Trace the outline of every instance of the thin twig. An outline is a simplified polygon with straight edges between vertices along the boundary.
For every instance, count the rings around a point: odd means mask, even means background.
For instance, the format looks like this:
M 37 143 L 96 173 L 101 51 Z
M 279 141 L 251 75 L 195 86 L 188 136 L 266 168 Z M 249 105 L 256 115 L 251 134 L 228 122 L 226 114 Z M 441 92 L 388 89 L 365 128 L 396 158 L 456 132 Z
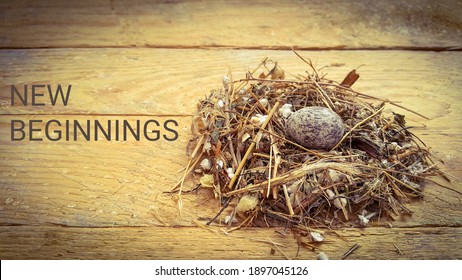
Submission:
M 361 246 L 358 244 L 356 244 L 352 246 L 348 251 L 344 253 L 341 259 L 342 259 L 342 260 L 346 258 Z
M 344 163 L 328 162 L 319 162 L 317 163 L 312 163 L 306 164 L 299 168 L 291 171 L 283 175 L 271 179 L 271 184 L 274 186 L 281 184 L 289 179 L 294 180 L 306 175 L 307 173 L 312 172 L 319 170 L 330 169 L 339 170 L 353 174 L 358 174 L 359 170 L 356 169 L 350 165 Z M 251 191 L 258 190 L 262 188 L 267 186 L 267 181 L 248 186 L 247 187 L 227 192 L 222 195 L 229 196 Z
M 381 112 L 384 108 L 385 107 L 381 107 L 381 108 L 366 118 L 359 122 L 348 131 L 341 139 L 331 150 L 335 150 L 347 137 L 351 132 L 369 120 Z
M 210 221 L 205 224 L 208 225 L 209 225 L 217 219 L 221 214 L 229 205 L 229 203 L 232 199 L 231 196 L 229 199 L 228 197 L 220 210 Z
M 289 212 L 290 216 L 293 216 L 295 213 L 294 212 L 290 198 L 288 194 L 287 186 L 285 185 L 283 185 L 283 191 L 285 198 L 287 207 L 288 207 Z
M 275 164 L 274 165 L 273 170 L 271 170 L 271 166 L 269 172 L 272 172 L 273 176 L 273 177 L 277 177 L 278 173 L 278 169 L 281 162 L 281 154 L 276 141 L 274 139 L 274 131 L 272 126 L 271 123 L 267 129 L 271 132 L 270 137 L 271 143 L 271 150 L 273 151 Z M 273 187 L 273 199 L 277 199 L 277 189 Z M 268 182 L 268 188 L 270 188 L 270 182 Z
M 397 251 L 400 255 L 404 255 L 404 254 L 394 242 L 393 245 L 396 249 Z

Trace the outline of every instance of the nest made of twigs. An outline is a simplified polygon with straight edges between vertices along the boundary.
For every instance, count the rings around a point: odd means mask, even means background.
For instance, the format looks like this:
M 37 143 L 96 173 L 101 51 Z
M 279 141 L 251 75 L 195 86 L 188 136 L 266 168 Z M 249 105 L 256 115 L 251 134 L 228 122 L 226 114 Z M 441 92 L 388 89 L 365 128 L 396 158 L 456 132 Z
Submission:
M 337 227 L 351 224 L 365 226 L 371 220 L 389 219 L 401 214 L 411 214 L 402 202 L 421 196 L 423 183 L 428 175 L 443 175 L 432 159 L 427 147 L 406 127 L 404 115 L 396 114 L 385 116 L 382 109 L 391 102 L 353 91 L 351 87 L 359 77 L 355 70 L 351 71 L 341 83 L 334 82 L 320 76 L 310 61 L 302 58 L 309 68 L 305 75 L 293 80 L 286 80 L 284 71 L 274 61 L 271 69 L 266 67 L 271 62 L 267 58 L 252 72 L 247 73 L 246 79 L 234 81 L 228 76 L 223 77 L 223 89 L 213 91 L 198 104 L 198 110 L 192 124 L 192 137 L 187 148 L 190 159 L 182 179 L 176 188 L 181 198 L 184 179 L 192 174 L 199 180 L 198 186 L 212 189 L 223 208 L 209 223 L 222 220 L 230 225 L 235 222 L 245 225 L 316 227 Z M 294 110 L 309 106 L 323 106 L 335 111 L 343 120 L 345 131 L 343 138 L 329 151 L 308 149 L 287 138 L 284 127 L 286 105 L 290 104 Z M 261 72 L 257 79 L 253 75 Z

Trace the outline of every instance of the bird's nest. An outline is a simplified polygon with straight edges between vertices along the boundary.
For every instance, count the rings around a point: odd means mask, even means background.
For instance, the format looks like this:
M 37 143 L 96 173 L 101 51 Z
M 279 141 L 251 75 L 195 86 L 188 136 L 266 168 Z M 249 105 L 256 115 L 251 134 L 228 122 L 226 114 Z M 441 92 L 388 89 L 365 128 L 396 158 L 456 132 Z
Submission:
M 285 73 L 278 64 L 266 59 L 252 72 L 248 72 L 246 78 L 233 81 L 229 74 L 223 78 L 223 89 L 213 91 L 198 104 L 197 112 L 192 123 L 192 135 L 187 150 L 190 159 L 182 178 L 175 189 L 179 195 L 180 208 L 185 178 L 193 174 L 199 188 L 210 188 L 223 207 L 215 217 L 210 217 L 209 223 L 225 223 L 234 228 L 245 226 L 286 226 L 305 229 L 322 227 L 365 226 L 371 221 L 389 220 L 401 214 L 411 214 L 402 203 L 421 196 L 423 184 L 432 174 L 445 177 L 433 160 L 426 146 L 406 126 L 404 115 L 394 113 L 386 116 L 383 112 L 385 107 L 391 105 L 401 107 L 394 103 L 354 91 L 351 87 L 359 77 L 355 70 L 351 71 L 341 83 L 331 81 L 320 75 L 309 60 L 301 58 L 307 65 L 306 74 L 290 79 L 285 79 Z M 340 141 L 330 150 L 312 150 L 298 144 L 288 137 L 285 132 L 286 110 L 296 110 L 309 106 L 323 106 L 335 111 L 343 120 L 345 132 Z M 416 112 L 406 109 L 408 112 L 422 116 Z

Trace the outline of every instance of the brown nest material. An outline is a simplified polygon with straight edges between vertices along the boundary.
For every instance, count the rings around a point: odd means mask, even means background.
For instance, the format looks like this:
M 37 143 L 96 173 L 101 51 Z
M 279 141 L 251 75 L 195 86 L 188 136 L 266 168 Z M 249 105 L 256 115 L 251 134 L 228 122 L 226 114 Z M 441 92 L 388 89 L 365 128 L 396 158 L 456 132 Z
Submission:
M 198 104 L 198 110 L 192 124 L 192 136 L 187 149 L 190 159 L 183 177 L 176 188 L 181 198 L 185 178 L 192 173 L 199 181 L 198 186 L 212 189 L 222 205 L 222 209 L 209 223 L 223 221 L 228 224 L 240 222 L 240 226 L 291 226 L 306 228 L 353 226 L 366 226 L 370 220 L 389 220 L 397 215 L 412 213 L 402 203 L 422 195 L 423 182 L 429 174 L 444 176 L 432 159 L 427 147 L 406 127 L 404 116 L 396 113 L 385 117 L 383 110 L 387 103 L 396 104 L 354 91 L 350 88 L 359 77 L 355 70 L 351 71 L 342 83 L 333 82 L 320 76 L 310 61 L 300 57 L 310 67 L 305 76 L 299 76 L 293 80 L 286 80 L 282 69 L 276 63 L 271 62 L 274 67 L 266 68 L 270 61 L 266 59 L 244 79 L 232 82 L 229 75 L 223 78 L 223 89 L 215 90 Z M 320 106 L 329 108 L 337 113 L 343 120 L 345 132 L 341 140 L 330 150 L 312 150 L 298 144 L 285 134 L 286 109 L 295 111 L 308 106 Z M 257 78 L 253 77 L 255 73 L 261 73 Z

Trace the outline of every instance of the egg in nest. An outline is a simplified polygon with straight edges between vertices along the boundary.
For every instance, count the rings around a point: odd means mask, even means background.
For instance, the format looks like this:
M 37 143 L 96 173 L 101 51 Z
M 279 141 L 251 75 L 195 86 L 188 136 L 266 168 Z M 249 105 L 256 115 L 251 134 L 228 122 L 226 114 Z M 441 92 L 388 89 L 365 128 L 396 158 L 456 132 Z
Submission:
M 309 149 L 317 149 L 328 150 L 334 147 L 340 140 L 343 136 L 344 132 L 344 125 L 340 116 L 328 108 L 316 106 L 309 107 L 305 107 L 295 112 L 288 117 L 285 127 L 287 135 L 297 143 Z

